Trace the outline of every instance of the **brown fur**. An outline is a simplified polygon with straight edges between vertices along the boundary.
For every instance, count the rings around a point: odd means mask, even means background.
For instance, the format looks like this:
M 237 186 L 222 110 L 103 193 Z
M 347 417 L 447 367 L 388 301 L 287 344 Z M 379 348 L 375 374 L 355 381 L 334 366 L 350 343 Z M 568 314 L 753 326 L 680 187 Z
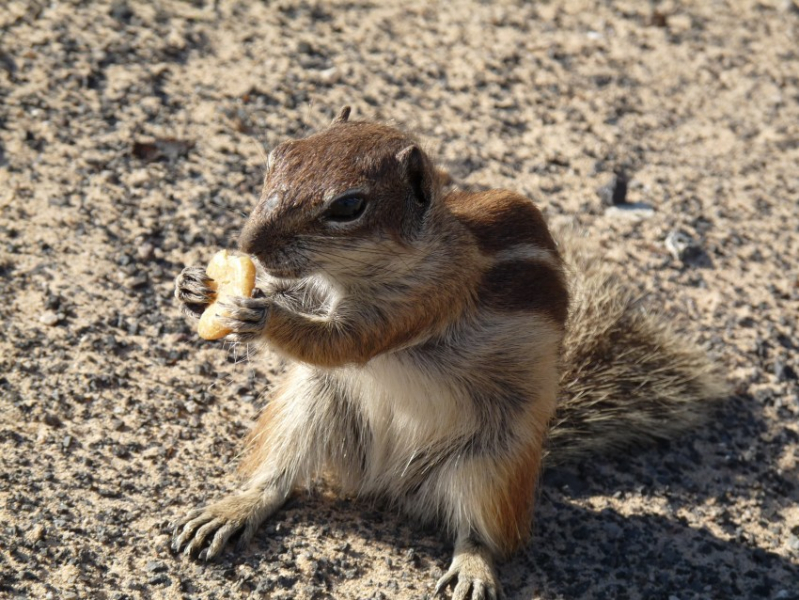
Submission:
M 563 231 L 558 233 L 571 281 L 573 304 L 570 312 L 562 359 L 561 388 L 558 410 L 551 426 L 547 462 L 553 464 L 579 460 L 598 452 L 606 453 L 673 437 L 681 432 L 697 426 L 707 417 L 710 401 L 728 396 L 730 391 L 721 373 L 691 334 L 677 331 L 670 321 L 653 310 L 615 270 L 602 259 L 598 249 L 571 231 Z
M 372 327 L 355 330 L 343 324 L 330 324 L 319 321 L 315 322 L 297 318 L 293 314 L 276 306 L 270 318 L 266 332 L 273 344 L 279 347 L 283 353 L 297 360 L 325 367 L 338 367 L 348 364 L 364 364 L 382 352 L 409 342 L 421 331 L 427 330 L 432 322 L 432 315 L 428 315 L 424 318 L 414 319 L 401 315 L 394 320 L 373 319 L 371 323 Z
M 449 195 L 445 202 L 452 212 L 471 232 L 482 252 L 490 255 L 519 244 L 528 244 L 556 252 L 556 246 L 541 213 L 530 200 L 512 192 L 504 190 L 490 190 L 485 192 L 471 193 L 456 191 Z
M 323 318 L 310 319 L 275 305 L 265 332 L 271 343 L 287 355 L 297 360 L 325 367 L 337 367 L 349 364 L 364 364 L 379 354 L 405 345 L 416 339 L 427 338 L 442 331 L 469 309 L 470 299 L 475 294 L 468 289 L 477 287 L 479 272 L 461 273 L 457 283 L 443 276 L 437 280 L 407 291 L 397 303 L 387 298 L 382 306 L 360 312 L 358 323 L 352 323 L 344 319 L 332 322 Z M 418 306 L 424 306 L 426 310 L 420 311 Z
M 568 293 L 563 273 L 545 264 L 516 260 L 495 265 L 486 272 L 481 282 L 479 295 L 482 301 L 493 308 L 505 311 L 521 311 L 534 310 L 546 314 L 556 323 L 564 326 L 568 312 Z
M 544 444 L 546 437 L 546 426 L 555 407 L 541 403 L 530 406 L 524 417 L 529 434 L 523 442 L 514 456 L 510 456 L 503 462 L 500 480 L 505 484 L 494 496 L 495 501 L 492 514 L 494 518 L 493 528 L 497 532 L 496 537 L 500 542 L 494 550 L 499 554 L 507 557 L 528 541 L 530 536 L 537 485 L 543 464 Z
M 273 396 L 272 401 L 268 403 L 261 413 L 249 434 L 245 444 L 246 450 L 238 467 L 239 472 L 246 477 L 252 476 L 263 462 L 263 458 L 273 453 L 272 443 L 275 439 L 274 433 L 280 422 L 277 412 L 282 408 L 284 396 L 287 386 L 284 384 Z
M 497 549 L 498 553 L 504 556 L 510 555 L 529 539 L 536 487 L 541 467 L 542 449 L 540 440 L 532 440 L 516 456 L 508 460 L 502 478 L 504 486 L 494 491 L 494 497 L 488 500 L 492 506 L 489 510 L 492 528 L 495 533 L 493 538 L 499 542 Z
M 457 538 L 452 567 L 438 583 L 439 590 L 455 580 L 474 599 L 499 591 L 491 555 L 508 555 L 527 539 L 550 420 L 558 409 L 547 448 L 554 460 L 599 452 L 635 440 L 659 437 L 692 423 L 701 409 L 693 407 L 725 391 L 712 367 L 698 349 L 677 339 L 664 324 L 637 310 L 633 298 L 584 251 L 567 252 L 568 286 L 559 250 L 535 204 L 509 191 L 443 191 L 448 182 L 411 136 L 384 125 L 351 121 L 345 108 L 327 130 L 305 139 L 280 144 L 270 155 L 263 193 L 241 235 L 241 249 L 257 258 L 263 270 L 261 299 L 235 299 L 226 322 L 240 341 L 262 340 L 293 361 L 284 383 L 255 426 L 241 470 L 251 478 L 243 495 L 193 512 L 176 524 L 174 547 L 192 553 L 208 542 L 208 556 L 217 555 L 232 533 L 242 526 L 247 537 L 291 492 L 325 469 L 340 476 L 343 489 L 384 497 L 422 520 L 442 519 Z M 178 279 L 178 297 L 201 306 L 203 288 L 187 275 Z M 561 402 L 557 398 L 559 356 L 566 323 Z M 355 197 L 358 215 L 330 213 Z
M 278 266 L 280 251 L 301 235 L 308 236 L 321 235 L 334 240 L 339 237 L 349 240 L 372 236 L 378 231 L 390 235 L 407 232 L 420 217 L 419 210 L 408 200 L 403 172 L 395 159 L 398 154 L 415 144 L 415 140 L 391 128 L 377 124 L 345 121 L 336 123 L 322 133 L 305 139 L 287 142 L 277 147 L 269 156 L 269 168 L 260 200 L 240 237 L 240 248 L 257 256 L 265 267 Z M 322 212 L 326 201 L 332 196 L 354 189 L 361 189 L 380 208 L 369 211 L 358 227 L 339 232 L 327 230 L 311 217 Z M 358 160 L 346 161 L 341 157 L 361 155 Z M 362 148 L 373 148 L 375 152 L 361 153 Z M 432 167 L 425 163 L 426 170 L 431 171 Z M 432 177 L 426 185 L 433 186 Z M 357 127 L 357 135 L 351 135 Z

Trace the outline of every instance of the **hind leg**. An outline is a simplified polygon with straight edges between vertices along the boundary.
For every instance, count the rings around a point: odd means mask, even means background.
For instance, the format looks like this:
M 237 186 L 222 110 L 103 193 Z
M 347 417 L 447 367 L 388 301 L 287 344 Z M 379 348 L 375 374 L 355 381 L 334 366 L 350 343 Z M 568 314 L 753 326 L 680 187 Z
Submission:
M 494 558 L 509 555 L 527 540 L 530 532 L 536 483 L 541 464 L 543 434 L 533 435 L 520 441 L 506 440 L 509 451 L 498 453 L 485 452 L 480 456 L 469 458 L 461 454 L 451 469 L 443 474 L 444 504 L 449 506 L 452 517 L 451 527 L 457 534 L 454 556 L 450 568 L 437 584 L 435 593 L 442 596 L 446 587 L 453 586 L 452 600 L 496 600 L 504 595 L 494 568 Z
M 443 595 L 445 589 L 450 585 L 454 585 L 452 600 L 497 600 L 503 597 L 502 589 L 494 568 L 492 554 L 485 545 L 468 535 L 459 536 L 456 543 L 453 561 L 448 571 L 437 583 L 435 591 L 436 595 Z

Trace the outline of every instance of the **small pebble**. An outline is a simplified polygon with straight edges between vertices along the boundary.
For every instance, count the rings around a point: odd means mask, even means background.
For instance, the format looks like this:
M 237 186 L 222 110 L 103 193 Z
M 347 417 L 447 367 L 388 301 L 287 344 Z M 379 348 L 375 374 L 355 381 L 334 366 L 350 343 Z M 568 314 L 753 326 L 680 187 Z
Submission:
M 149 261 L 153 256 L 154 251 L 154 247 L 151 243 L 145 242 L 139 246 L 136 250 L 136 254 L 138 258 L 142 261 Z
M 167 567 L 164 562 L 160 561 L 148 561 L 145 566 L 145 570 L 149 573 L 158 573 L 166 571 Z
M 46 311 L 40 316 L 39 321 L 43 324 L 49 326 L 54 326 L 60 322 L 62 317 L 60 314 L 53 311 Z
M 784 382 L 790 380 L 797 380 L 799 377 L 793 367 L 780 360 L 776 360 L 774 364 L 774 372 L 779 382 Z
M 59 417 L 53 414 L 48 412 L 43 416 L 43 422 L 47 425 L 54 428 L 61 427 L 63 423 L 59 418 Z
M 46 527 L 40 523 L 33 526 L 30 531 L 26 533 L 25 537 L 28 542 L 33 543 L 37 542 L 43 539 L 46 533 Z
M 416 568 L 420 566 L 421 561 L 419 556 L 413 548 L 409 548 L 405 554 L 405 561 L 409 564 Z
M 167 576 L 163 574 L 154 576 L 146 582 L 150 585 L 168 585 L 171 583 L 171 579 Z
M 128 177 L 128 184 L 132 187 L 142 187 L 150 181 L 150 175 L 146 168 L 143 168 L 132 171 Z
M 129 21 L 134 14 L 124 0 L 114 0 L 111 4 L 109 11 L 110 16 L 119 21 L 125 22 Z
M 621 537 L 623 533 L 622 528 L 617 525 L 613 523 L 606 523 L 603 527 L 605 532 L 609 539 L 617 539 Z
M 146 276 L 140 275 L 135 277 L 127 279 L 127 284 L 132 288 L 139 288 L 147 285 L 148 281 Z
M 320 71 L 318 76 L 320 82 L 326 85 L 332 85 L 336 83 L 340 80 L 340 72 L 337 67 L 331 67 L 331 68 Z
M 604 214 L 616 218 L 625 218 L 635 220 L 640 220 L 648 218 L 655 214 L 654 208 L 649 204 L 638 202 L 640 203 L 627 203 L 608 207 Z
M 688 233 L 680 229 L 674 229 L 667 237 L 665 241 L 665 245 L 667 249 L 675 259 L 683 263 L 690 262 L 698 256 L 702 254 L 702 249 L 696 240 Z

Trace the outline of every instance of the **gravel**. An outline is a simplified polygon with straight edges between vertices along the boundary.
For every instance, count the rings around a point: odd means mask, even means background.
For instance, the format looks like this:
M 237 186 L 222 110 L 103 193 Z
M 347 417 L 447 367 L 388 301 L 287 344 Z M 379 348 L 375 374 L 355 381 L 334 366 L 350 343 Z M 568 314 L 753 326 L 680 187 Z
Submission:
M 670 444 L 548 472 L 544 477 L 532 543 L 499 567 L 508 598 L 795 598 L 799 573 L 799 263 L 799 15 L 795 2 L 659 3 L 564 1 L 544 3 L 310 2 L 71 1 L 5 3 L 0 15 L 0 321 L 5 329 L 0 344 L 0 598 L 425 598 L 448 565 L 452 544 L 441 532 L 420 527 L 389 509 L 338 497 L 327 489 L 295 496 L 242 553 L 228 549 L 216 563 L 195 562 L 169 551 L 168 523 L 192 506 L 213 500 L 238 484 L 233 472 L 243 439 L 282 371 L 277 358 L 199 340 L 172 301 L 173 279 L 185 265 L 204 264 L 217 248 L 231 246 L 260 189 L 264 152 L 279 142 L 323 127 L 344 104 L 352 104 L 355 117 L 388 121 L 418 133 L 424 145 L 454 177 L 474 187 L 508 187 L 535 198 L 551 221 L 574 225 L 596 241 L 604 258 L 677 326 L 697 331 L 737 391 L 707 426 Z M 603 207 L 594 195 L 621 167 L 630 175 L 623 204 L 647 208 L 628 220 Z M 700 261 L 672 257 L 664 242 L 672 231 L 688 232 L 701 248 Z

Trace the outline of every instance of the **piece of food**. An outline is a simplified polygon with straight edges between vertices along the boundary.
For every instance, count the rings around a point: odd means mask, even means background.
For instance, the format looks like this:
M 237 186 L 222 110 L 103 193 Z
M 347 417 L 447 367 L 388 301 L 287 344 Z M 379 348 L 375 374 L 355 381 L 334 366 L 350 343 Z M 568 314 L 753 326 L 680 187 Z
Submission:
M 226 250 L 222 250 L 214 255 L 206 269 L 206 274 L 211 280 L 208 284 L 215 292 L 215 297 L 202 314 L 198 326 L 198 335 L 207 340 L 218 340 L 232 331 L 222 325 L 220 317 L 225 317 L 225 311 L 220 305 L 230 296 L 250 297 L 255 286 L 255 278 L 256 270 L 253 262 L 248 256 L 230 253 Z

